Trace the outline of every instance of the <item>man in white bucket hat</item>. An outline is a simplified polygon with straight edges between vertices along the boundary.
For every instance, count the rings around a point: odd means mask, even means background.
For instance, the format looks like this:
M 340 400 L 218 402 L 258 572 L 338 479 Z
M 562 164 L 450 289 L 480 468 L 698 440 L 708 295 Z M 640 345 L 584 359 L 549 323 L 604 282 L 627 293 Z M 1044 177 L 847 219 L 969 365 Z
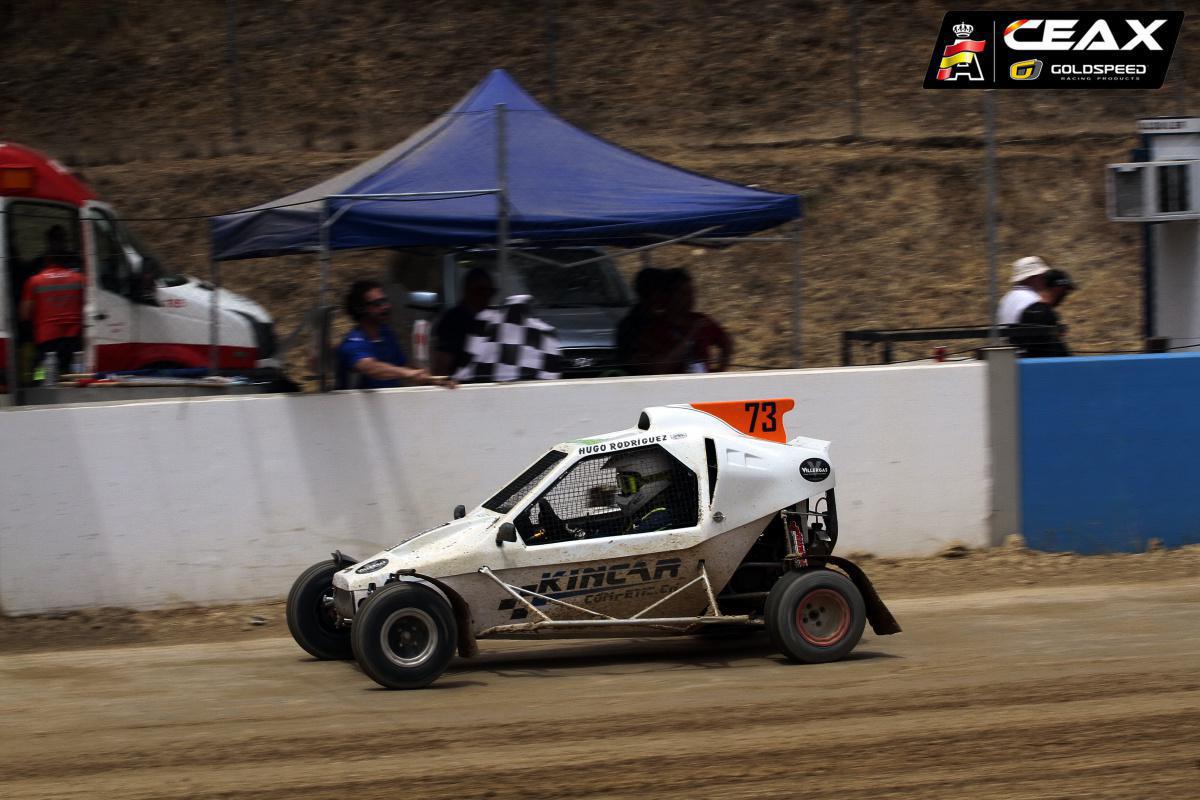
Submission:
M 1013 262 L 1012 288 L 1000 301 L 997 314 L 997 325 L 1013 325 L 1019 322 L 1022 314 L 1027 307 L 1042 300 L 1041 293 L 1045 288 L 1045 274 L 1051 269 L 1039 256 L 1025 256 Z

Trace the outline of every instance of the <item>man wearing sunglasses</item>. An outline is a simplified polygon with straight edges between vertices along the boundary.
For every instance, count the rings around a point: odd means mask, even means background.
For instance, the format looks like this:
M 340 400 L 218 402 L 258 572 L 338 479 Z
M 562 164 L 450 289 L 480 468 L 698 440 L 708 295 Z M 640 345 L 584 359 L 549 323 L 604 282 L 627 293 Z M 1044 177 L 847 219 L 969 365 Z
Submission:
M 454 388 L 454 382 L 445 376 L 432 376 L 425 370 L 405 366 L 407 359 L 388 323 L 391 305 L 381 285 L 373 280 L 359 280 L 352 284 L 346 295 L 345 310 L 356 323 L 338 348 L 336 389 L 392 388 L 408 384 L 437 385 Z

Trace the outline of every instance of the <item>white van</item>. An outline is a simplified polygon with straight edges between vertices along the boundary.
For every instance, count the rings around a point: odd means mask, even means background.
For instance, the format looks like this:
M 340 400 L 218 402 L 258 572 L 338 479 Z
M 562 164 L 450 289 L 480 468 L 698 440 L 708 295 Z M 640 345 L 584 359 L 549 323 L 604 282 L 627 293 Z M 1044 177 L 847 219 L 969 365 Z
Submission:
M 0 382 L 8 386 L 27 380 L 32 358 L 27 327 L 18 324 L 17 310 L 24 282 L 52 259 L 85 275 L 85 303 L 82 333 L 86 372 L 143 369 L 210 367 L 212 336 L 212 285 L 192 277 L 164 275 L 158 263 L 119 220 L 111 207 L 97 200 L 89 188 L 58 163 L 20 145 L 0 141 L 0 333 Z M 278 368 L 272 318 L 259 304 L 224 289 L 219 294 L 217 326 L 218 366 L 222 369 Z M 49 252 L 53 240 L 60 242 L 57 254 Z

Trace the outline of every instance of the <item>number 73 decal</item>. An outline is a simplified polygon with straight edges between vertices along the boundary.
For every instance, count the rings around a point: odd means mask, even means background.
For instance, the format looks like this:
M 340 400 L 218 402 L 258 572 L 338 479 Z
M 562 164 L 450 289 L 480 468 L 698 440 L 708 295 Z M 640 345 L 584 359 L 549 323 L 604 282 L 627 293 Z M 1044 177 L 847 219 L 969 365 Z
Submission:
M 757 438 L 782 443 L 788 441 L 783 423 L 783 415 L 794 408 L 794 400 L 786 397 L 760 400 L 705 403 L 691 403 L 693 408 L 712 414 L 741 432 Z

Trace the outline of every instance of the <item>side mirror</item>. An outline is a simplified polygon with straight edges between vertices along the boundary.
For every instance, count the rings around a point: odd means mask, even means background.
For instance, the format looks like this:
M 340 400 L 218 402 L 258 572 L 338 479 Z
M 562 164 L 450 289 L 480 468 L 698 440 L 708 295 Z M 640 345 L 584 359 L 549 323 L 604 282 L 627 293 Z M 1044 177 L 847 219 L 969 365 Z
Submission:
M 429 311 L 436 311 L 440 310 L 442 303 L 440 296 L 437 292 L 420 291 L 408 292 L 407 299 L 407 306 L 413 309 Z
M 517 533 L 514 525 L 510 522 L 505 522 L 500 525 L 496 538 L 496 542 L 497 546 L 502 546 L 504 542 L 515 542 L 517 538 Z
M 453 518 L 456 520 L 465 517 L 466 512 L 464 504 L 460 504 L 455 507 L 453 513 Z

